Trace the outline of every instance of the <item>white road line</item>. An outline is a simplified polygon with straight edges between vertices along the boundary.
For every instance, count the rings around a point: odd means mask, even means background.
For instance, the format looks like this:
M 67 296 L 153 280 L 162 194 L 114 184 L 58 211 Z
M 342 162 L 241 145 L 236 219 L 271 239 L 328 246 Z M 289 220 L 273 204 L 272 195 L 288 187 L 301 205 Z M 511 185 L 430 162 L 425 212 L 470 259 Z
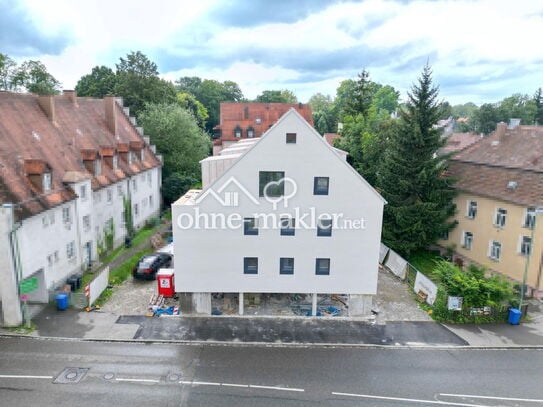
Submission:
M 117 378 L 114 380 L 124 382 L 142 382 L 155 383 L 159 383 L 160 381 L 161 380 L 153 379 L 144 379 L 126 378 Z
M 192 384 L 192 381 L 179 381 L 179 384 L 183 384 L 188 385 Z
M 498 400 L 511 401 L 521 401 L 526 402 L 543 403 L 543 399 L 536 399 L 514 398 L 504 397 L 488 396 L 466 395 L 459 394 L 455 394 L 439 393 L 440 396 L 457 397 L 469 398 L 486 399 Z
M 272 390 L 288 391 L 297 392 L 302 392 L 306 391 L 304 389 L 294 388 L 290 388 L 274 386 L 255 385 L 251 385 L 250 383 L 249 388 L 267 389 Z
M 32 379 L 53 379 L 53 376 L 44 376 L 24 375 L 0 375 L 0 378 L 13 378 Z
M 195 385 L 203 385 L 216 386 L 220 386 L 221 384 L 222 383 L 212 382 L 205 382 L 193 381 L 192 384 Z
M 233 387 L 248 388 L 249 386 L 250 385 L 240 384 L 224 383 L 221 383 L 222 386 L 231 387 Z
M 400 401 L 416 403 L 422 403 L 442 405 L 449 406 L 472 407 L 488 407 L 488 406 L 477 404 L 472 404 L 460 403 L 429 400 L 414 399 L 393 397 L 370 395 L 356 394 L 350 393 L 332 392 L 333 395 L 345 396 L 354 397 L 385 400 Z

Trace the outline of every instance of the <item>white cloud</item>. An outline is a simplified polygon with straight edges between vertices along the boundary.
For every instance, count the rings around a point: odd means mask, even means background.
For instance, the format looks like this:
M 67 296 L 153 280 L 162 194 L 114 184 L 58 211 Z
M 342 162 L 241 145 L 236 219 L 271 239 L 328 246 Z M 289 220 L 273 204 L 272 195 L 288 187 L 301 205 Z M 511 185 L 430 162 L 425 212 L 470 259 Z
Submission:
M 90 72 L 93 66 L 104 64 L 113 68 L 118 59 L 130 51 L 141 50 L 154 60 L 165 60 L 164 66 L 172 66 L 172 72 L 164 72 L 164 76 L 173 79 L 186 75 L 238 82 L 246 97 L 253 97 L 265 89 L 291 89 L 297 92 L 300 100 L 306 100 L 312 93 L 319 92 L 333 94 L 341 79 L 354 77 L 357 71 L 367 67 L 374 80 L 392 85 L 404 93 L 414 81 L 428 58 L 437 79 L 443 80 L 442 96 L 460 98 L 455 86 L 476 102 L 493 96 L 496 100 L 517 91 L 530 93 L 542 84 L 538 74 L 543 67 L 540 54 L 534 46 L 540 38 L 543 21 L 543 2 L 528 0 L 467 0 L 411 1 L 372 0 L 331 4 L 294 23 L 271 23 L 248 27 L 225 27 L 210 17 L 209 10 L 218 6 L 211 0 L 188 2 L 165 0 L 155 3 L 138 0 L 76 2 L 67 0 L 21 0 L 37 29 L 49 33 L 70 35 L 70 44 L 58 55 L 34 55 L 24 56 L 42 60 L 54 75 L 67 87 L 73 87 L 80 77 Z M 244 10 L 240 8 L 240 20 Z

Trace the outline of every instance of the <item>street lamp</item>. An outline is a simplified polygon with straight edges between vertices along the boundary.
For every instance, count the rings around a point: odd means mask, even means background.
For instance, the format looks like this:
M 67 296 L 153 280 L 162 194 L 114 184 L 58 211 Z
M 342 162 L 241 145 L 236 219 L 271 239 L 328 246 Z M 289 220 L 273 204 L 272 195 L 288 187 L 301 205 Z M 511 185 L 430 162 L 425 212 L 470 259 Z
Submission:
M 534 223 L 531 229 L 531 238 L 530 250 L 526 257 L 525 266 L 523 277 L 523 281 L 521 287 L 519 303 L 519 307 L 518 308 L 520 312 L 522 309 L 522 304 L 525 292 L 525 288 L 527 281 L 527 277 L 529 265 L 529 261 L 534 247 L 534 233 L 537 223 L 537 215 L 543 214 L 543 206 L 535 207 L 534 214 Z

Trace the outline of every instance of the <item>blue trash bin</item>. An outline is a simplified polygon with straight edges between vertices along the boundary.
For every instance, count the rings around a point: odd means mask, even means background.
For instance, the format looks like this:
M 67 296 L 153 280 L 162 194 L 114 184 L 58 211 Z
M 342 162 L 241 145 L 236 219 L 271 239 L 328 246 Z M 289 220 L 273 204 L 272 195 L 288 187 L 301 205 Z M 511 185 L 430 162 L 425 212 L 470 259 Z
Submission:
M 518 310 L 520 309 L 510 308 L 509 311 L 508 319 L 508 323 L 512 325 L 519 325 L 522 314 L 522 311 Z
M 68 294 L 64 293 L 60 293 L 56 295 L 56 301 L 57 309 L 63 311 L 61 310 L 66 310 L 68 307 Z

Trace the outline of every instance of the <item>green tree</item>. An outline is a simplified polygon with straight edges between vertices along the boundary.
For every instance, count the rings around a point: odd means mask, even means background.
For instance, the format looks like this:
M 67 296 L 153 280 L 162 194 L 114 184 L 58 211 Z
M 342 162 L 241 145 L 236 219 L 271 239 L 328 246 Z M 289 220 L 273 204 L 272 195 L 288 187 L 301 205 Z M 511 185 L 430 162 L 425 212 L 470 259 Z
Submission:
M 235 82 L 229 81 L 219 82 L 215 80 L 201 79 L 197 77 L 183 77 L 176 81 L 176 87 L 178 92 L 191 94 L 200 102 L 204 105 L 208 112 L 209 118 L 206 125 L 206 129 L 211 132 L 214 126 L 219 123 L 220 115 L 220 102 L 239 102 L 243 100 L 243 95 L 240 88 Z
M 487 103 L 480 106 L 478 110 L 474 113 L 473 120 L 473 127 L 477 133 L 489 134 L 496 129 L 496 124 L 500 122 L 500 113 L 496 107 L 492 104 Z
M 472 118 L 477 110 L 479 108 L 475 104 L 471 102 L 468 102 L 464 104 L 460 104 L 452 106 L 452 114 L 455 119 L 457 119 L 461 117 L 465 117 Z
M 330 95 L 324 95 L 320 93 L 316 93 L 309 99 L 308 104 L 311 106 L 314 124 L 315 129 L 321 134 L 328 133 L 333 133 L 337 132 L 337 118 L 334 103 Z
M 536 125 L 543 125 L 543 96 L 542 87 L 538 88 L 534 95 L 534 101 L 536 110 L 535 115 L 535 120 Z
M 116 76 L 112 69 L 105 66 L 95 66 L 92 70 L 90 74 L 81 77 L 76 85 L 75 90 L 79 96 L 102 98 L 107 95 L 113 95 L 116 83 Z
M 199 180 L 194 176 L 189 174 L 181 173 L 171 173 L 167 178 L 165 178 L 162 184 L 162 193 L 165 205 L 169 205 L 174 202 L 182 196 L 191 188 L 198 184 Z
M 525 94 L 516 93 L 509 97 L 505 98 L 499 103 L 497 108 L 499 113 L 499 117 L 500 121 L 507 122 L 513 118 L 521 119 L 521 124 L 532 125 L 534 122 L 534 118 L 536 114 L 537 108 L 536 104 L 533 98 Z
M 51 95 L 59 93 L 60 86 L 60 82 L 53 77 L 47 70 L 44 64 L 37 60 L 28 60 L 23 63 L 16 71 L 12 79 L 12 89 L 17 89 L 24 88 L 29 92 L 44 95 Z
M 0 53 L 0 90 L 10 91 L 14 89 L 13 79 L 16 74 L 17 66 L 16 62 L 11 58 L 8 55 Z
M 389 85 L 386 85 L 378 88 L 373 96 L 372 103 L 378 110 L 384 110 L 390 113 L 395 112 L 398 107 L 400 93 L 394 89 L 395 88 Z
M 360 114 L 366 117 L 368 114 L 374 100 L 374 96 L 381 86 L 381 85 L 371 81 L 369 77 L 369 71 L 364 70 L 358 74 L 358 79 L 351 90 L 351 95 L 347 98 L 344 110 L 345 114 L 352 115 Z
M 208 112 L 204 105 L 195 98 L 191 93 L 177 93 L 177 99 L 180 105 L 184 108 L 190 111 L 196 119 L 199 126 L 203 129 L 205 129 L 205 125 L 207 120 L 209 116 Z
M 122 97 L 125 105 L 129 107 L 132 113 L 137 116 L 143 111 L 146 103 L 177 103 L 177 92 L 173 84 L 158 77 L 158 72 L 156 64 L 148 59 L 144 54 L 139 51 L 129 53 L 126 58 L 120 58 L 120 62 L 116 66 L 117 70 L 114 91 L 115 94 Z
M 264 103 L 298 103 L 296 95 L 292 91 L 284 89 L 286 90 L 264 90 L 261 94 L 256 97 L 255 102 Z
M 355 81 L 351 79 L 346 80 L 342 81 L 336 90 L 335 104 L 334 109 L 339 122 L 343 122 L 346 115 L 351 113 L 348 106 L 350 101 L 354 96 L 354 89 L 356 85 Z
M 423 70 L 421 76 L 409 93 L 405 109 L 401 112 L 398 132 L 392 132 L 382 164 L 379 169 L 378 184 L 384 197 L 389 202 L 385 207 L 383 237 L 385 243 L 406 256 L 437 241 L 440 236 L 454 227 L 450 219 L 455 212 L 453 182 L 450 178 L 443 176 L 445 168 L 443 159 L 436 156 L 436 152 L 444 143 L 438 130 L 432 127 L 439 120 L 440 108 L 437 101 L 438 88 L 433 85 L 430 66 L 426 66 Z
M 156 145 L 157 151 L 164 156 L 163 175 L 164 179 L 175 173 L 191 176 L 198 179 L 200 175 L 200 161 L 208 155 L 210 150 L 210 140 L 208 136 L 199 126 L 192 113 L 177 104 L 147 104 L 145 110 L 140 113 L 139 120 L 146 132 L 150 137 L 152 144 Z

